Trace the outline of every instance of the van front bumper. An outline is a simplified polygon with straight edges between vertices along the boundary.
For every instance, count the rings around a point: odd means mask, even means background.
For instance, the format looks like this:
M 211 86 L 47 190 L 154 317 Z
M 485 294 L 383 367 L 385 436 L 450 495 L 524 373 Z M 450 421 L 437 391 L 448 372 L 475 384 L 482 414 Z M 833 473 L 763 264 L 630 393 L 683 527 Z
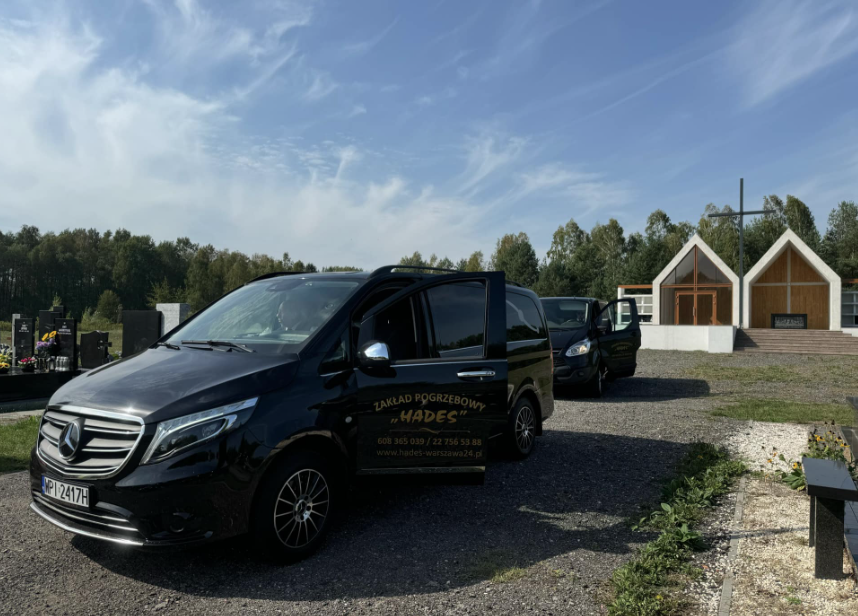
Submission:
M 592 354 L 573 357 L 567 357 L 561 354 L 554 355 L 554 383 L 557 385 L 574 385 L 583 384 L 591 380 L 597 372 L 598 364 L 592 361 Z
M 246 532 L 256 475 L 241 462 L 226 463 L 221 458 L 226 443 L 215 441 L 194 449 L 193 453 L 157 464 L 132 467 L 116 477 L 92 480 L 65 476 L 47 465 L 35 452 L 31 455 L 30 476 L 32 498 L 31 509 L 44 519 L 68 532 L 120 544 L 144 548 L 154 548 L 187 545 L 225 538 Z M 41 491 L 43 474 L 58 481 L 90 487 L 90 508 L 82 508 L 45 496 Z

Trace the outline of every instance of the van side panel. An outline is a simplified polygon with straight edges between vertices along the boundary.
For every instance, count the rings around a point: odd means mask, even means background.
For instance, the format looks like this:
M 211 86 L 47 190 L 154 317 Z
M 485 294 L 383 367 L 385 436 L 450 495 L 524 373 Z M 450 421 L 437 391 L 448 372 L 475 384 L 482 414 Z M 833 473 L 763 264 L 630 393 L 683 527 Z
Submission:
M 512 408 L 522 395 L 531 395 L 539 407 L 541 420 L 547 419 L 554 412 L 552 358 L 548 329 L 543 310 L 536 294 L 529 290 L 507 287 L 507 343 L 509 408 Z

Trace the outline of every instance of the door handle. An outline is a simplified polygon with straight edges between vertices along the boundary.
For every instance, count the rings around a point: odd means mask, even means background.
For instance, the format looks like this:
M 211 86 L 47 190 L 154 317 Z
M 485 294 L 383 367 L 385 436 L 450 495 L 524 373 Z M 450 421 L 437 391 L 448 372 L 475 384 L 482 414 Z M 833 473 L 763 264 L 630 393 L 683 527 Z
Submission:
M 496 374 L 494 370 L 471 370 L 458 372 L 457 375 L 460 379 L 489 379 L 493 378 Z

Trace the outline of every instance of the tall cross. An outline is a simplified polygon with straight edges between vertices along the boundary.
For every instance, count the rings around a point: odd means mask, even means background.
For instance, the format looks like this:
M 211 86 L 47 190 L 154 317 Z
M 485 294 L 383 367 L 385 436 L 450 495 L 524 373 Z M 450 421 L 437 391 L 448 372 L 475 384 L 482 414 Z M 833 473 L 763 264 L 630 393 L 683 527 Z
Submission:
M 744 281 L 744 264 L 743 260 L 744 246 L 744 236 L 743 232 L 744 222 L 744 216 L 772 214 L 773 210 L 744 211 L 743 200 L 743 178 L 740 178 L 740 206 L 738 212 L 720 213 L 709 214 L 708 218 L 725 217 L 738 217 L 739 221 L 739 322 L 738 326 L 742 329 L 744 306 Z

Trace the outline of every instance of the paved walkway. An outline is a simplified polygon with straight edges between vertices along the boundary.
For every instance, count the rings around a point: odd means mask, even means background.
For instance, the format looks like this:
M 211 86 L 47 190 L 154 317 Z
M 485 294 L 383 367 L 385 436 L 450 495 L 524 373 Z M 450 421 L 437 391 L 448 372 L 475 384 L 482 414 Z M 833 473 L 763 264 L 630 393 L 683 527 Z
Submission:
M 40 416 L 44 411 L 44 409 L 38 409 L 36 410 L 19 411 L 0 414 L 0 425 L 7 424 L 16 423 L 22 419 L 31 416 Z
M 0 425 L 14 423 L 28 416 L 38 416 L 42 414 L 47 403 L 48 399 L 41 399 L 10 403 L 0 404 Z

